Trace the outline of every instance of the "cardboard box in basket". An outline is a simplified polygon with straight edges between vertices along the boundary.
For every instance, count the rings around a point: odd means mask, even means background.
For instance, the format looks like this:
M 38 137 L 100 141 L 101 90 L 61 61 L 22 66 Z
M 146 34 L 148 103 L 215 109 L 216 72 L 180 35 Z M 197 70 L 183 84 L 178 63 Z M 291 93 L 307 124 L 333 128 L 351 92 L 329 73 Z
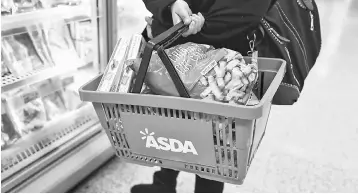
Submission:
M 135 34 L 129 38 L 125 37 L 120 38 L 117 43 L 110 61 L 107 66 L 101 81 L 98 87 L 97 91 L 106 92 L 125 92 L 125 93 L 129 92 L 132 81 L 134 76 L 134 71 L 128 67 L 137 59 L 140 58 L 145 46 L 145 42 L 142 36 Z

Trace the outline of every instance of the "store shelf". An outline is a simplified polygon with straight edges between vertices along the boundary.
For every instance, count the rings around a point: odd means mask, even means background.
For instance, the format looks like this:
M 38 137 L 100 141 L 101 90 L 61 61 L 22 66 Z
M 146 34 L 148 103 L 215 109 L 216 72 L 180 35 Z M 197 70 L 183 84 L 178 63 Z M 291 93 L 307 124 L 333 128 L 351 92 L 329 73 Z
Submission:
M 63 193 L 67 192 L 104 163 L 114 156 L 114 152 L 108 139 L 104 131 L 102 129 L 101 133 L 90 139 L 85 143 L 83 143 L 71 152 L 61 157 L 61 159 L 54 163 L 48 166 L 41 172 L 33 177 L 30 178 L 17 187 L 8 192 L 29 193 Z M 72 142 L 80 142 L 78 140 Z
M 65 185 L 72 184 L 76 184 L 76 182 L 81 180 L 71 180 L 70 176 L 74 173 L 72 166 L 80 165 L 83 164 L 82 168 L 90 169 L 90 172 L 96 168 L 112 156 L 114 152 L 111 151 L 111 147 L 104 144 L 102 138 L 102 144 L 99 146 L 97 139 L 102 137 L 104 133 L 101 126 L 97 123 L 65 144 L 64 144 L 44 158 L 18 173 L 9 180 L 2 182 L 2 192 L 29 192 L 27 191 L 19 191 L 31 187 L 39 181 L 43 183 L 32 188 L 33 189 L 41 193 L 47 191 L 40 191 L 49 187 L 53 187 L 52 182 L 61 181 L 57 178 L 65 174 L 68 176 L 65 181 L 70 181 L 72 182 Z M 65 162 L 67 165 L 62 168 L 60 173 L 52 174 L 51 178 L 46 177 L 47 181 L 43 182 L 42 177 L 63 164 Z M 95 146 L 100 148 L 97 154 L 98 149 L 91 149 L 89 153 L 88 151 L 83 154 L 82 149 L 94 143 Z M 82 159 L 76 159 L 72 164 L 67 164 L 67 160 L 69 160 L 72 156 L 77 154 L 79 152 Z M 94 160 L 92 159 L 98 156 L 102 156 L 96 159 L 95 164 L 98 163 L 98 165 L 93 165 Z M 85 159 L 88 163 L 86 164 L 80 163 Z M 82 171 L 80 175 L 86 176 L 87 174 Z M 56 183 L 57 187 L 63 183 Z M 87 167 L 94 167 L 91 169 Z
M 33 25 L 36 24 L 63 20 L 67 22 L 75 21 L 79 20 L 90 19 L 91 15 L 91 10 L 84 6 L 59 6 L 59 7 L 34 11 L 26 13 L 17 14 L 8 16 L 2 16 L 1 21 L 1 30 L 2 32 Z
M 46 68 L 31 72 L 22 76 L 17 77 L 12 74 L 7 76 L 2 77 L 1 86 L 2 92 L 6 92 L 13 89 L 26 85 L 30 85 L 34 83 L 38 82 L 61 75 L 75 71 L 79 68 L 84 66 L 85 65 L 81 65 L 79 66 L 74 66 L 65 68 L 63 67 L 58 66 Z
M 1 151 L 1 179 L 2 181 L 12 176 L 16 173 L 39 159 L 73 138 L 98 122 L 98 119 L 92 105 L 89 104 L 77 110 L 64 115 L 56 120 L 47 123 L 43 129 L 33 133 L 30 135 L 25 137 L 14 145 L 5 150 Z

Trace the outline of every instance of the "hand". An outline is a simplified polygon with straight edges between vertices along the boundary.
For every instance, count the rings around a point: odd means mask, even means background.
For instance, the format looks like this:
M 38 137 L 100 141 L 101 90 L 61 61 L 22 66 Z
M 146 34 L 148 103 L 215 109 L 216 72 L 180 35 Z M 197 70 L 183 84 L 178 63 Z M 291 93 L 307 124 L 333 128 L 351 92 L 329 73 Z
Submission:
M 153 18 L 151 17 L 145 17 L 145 21 L 147 22 L 146 31 L 147 29 L 147 34 L 148 38 L 152 39 L 153 38 L 152 31 L 152 26 Z
M 199 12 L 198 14 L 194 14 L 191 16 L 192 20 L 189 26 L 188 32 L 187 30 L 183 35 L 185 37 L 190 36 L 188 35 L 196 34 L 201 31 L 202 28 L 205 22 L 205 19 L 201 13 Z
M 183 0 L 177 0 L 172 4 L 171 9 L 172 17 L 173 21 L 173 25 L 175 25 L 183 21 L 185 25 L 189 25 L 191 23 L 192 19 L 190 16 L 192 15 L 192 12 L 187 3 Z

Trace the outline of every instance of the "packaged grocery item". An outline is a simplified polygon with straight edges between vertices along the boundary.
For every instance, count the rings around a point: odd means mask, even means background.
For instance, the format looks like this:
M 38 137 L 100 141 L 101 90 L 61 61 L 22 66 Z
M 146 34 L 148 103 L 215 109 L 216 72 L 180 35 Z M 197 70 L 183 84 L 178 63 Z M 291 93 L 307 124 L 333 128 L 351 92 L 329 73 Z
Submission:
M 34 130 L 41 129 L 44 125 L 46 121 L 46 117 L 45 108 L 43 103 L 40 97 L 40 95 L 37 89 L 29 86 L 25 86 L 15 91 L 9 92 L 6 96 L 6 103 L 8 107 L 8 111 L 10 119 L 14 124 L 15 128 L 20 134 L 22 136 Z
M 29 36 L 36 51 L 41 60 L 43 61 L 45 67 L 46 66 L 52 66 L 54 65 L 52 59 L 50 55 L 50 51 L 47 45 L 46 46 L 46 42 L 43 30 L 41 29 L 39 25 L 38 26 L 37 24 L 35 29 L 27 27 L 27 29 Z
M 70 32 L 68 27 L 63 20 L 60 22 L 55 22 L 51 24 L 47 23 L 42 25 L 45 27 L 43 28 L 45 35 L 45 39 L 47 40 L 49 49 L 50 49 L 50 54 L 53 60 L 55 65 L 65 68 L 71 68 L 74 66 L 80 66 L 84 64 L 84 63 L 79 57 L 78 53 L 74 47 L 74 43 L 70 35 Z
M 184 85 L 192 98 L 194 98 L 239 104 L 246 104 L 249 98 L 253 86 L 256 82 L 258 69 L 256 63 L 247 64 L 240 53 L 227 49 L 215 49 L 211 46 L 193 43 L 188 43 L 175 46 L 165 51 L 176 69 Z M 174 84 L 167 70 L 156 52 L 153 52 L 148 69 L 146 77 L 146 84 L 157 94 L 175 96 L 179 96 Z M 135 71 L 139 70 L 139 63 L 134 63 L 133 67 Z
M 117 86 L 113 84 L 116 78 L 116 75 L 120 75 L 123 70 L 127 52 L 128 47 L 130 40 L 130 38 L 124 37 L 118 40 L 116 47 L 108 64 L 106 68 L 100 83 L 98 87 L 97 91 L 106 92 L 114 91 L 112 92 L 114 92 Z
M 16 12 L 16 7 L 13 1 L 14 0 L 1 0 L 1 15 L 3 16 L 7 15 L 11 15 L 15 10 Z
M 10 37 L 6 37 L 2 38 L 2 47 L 3 55 L 4 59 L 3 59 L 12 74 L 16 76 L 20 76 L 27 73 L 32 71 L 32 65 L 30 59 L 29 61 L 29 56 L 26 47 L 18 42 L 17 42 L 13 36 L 8 36 Z
M 77 5 L 81 4 L 82 0 L 39 0 L 45 8 L 57 7 L 57 6 L 61 5 L 65 5 L 70 6 Z
M 188 91 L 192 89 L 199 80 L 202 75 L 206 75 L 216 64 L 220 59 L 224 57 L 226 53 L 225 50 L 215 50 L 213 47 L 206 45 L 190 43 L 185 44 L 166 49 L 166 53 L 171 60 Z M 156 52 L 153 52 L 148 69 L 146 77 L 146 83 L 155 93 L 164 95 L 179 96 L 168 72 L 161 60 Z M 140 64 L 135 62 L 133 65 L 135 71 L 138 71 Z
M 62 80 L 63 93 L 65 105 L 68 111 L 70 111 L 78 109 L 86 104 L 88 103 L 80 100 L 79 92 L 78 91 L 80 87 L 84 84 L 80 81 L 76 80 L 74 76 L 73 75 L 69 75 L 71 76 L 67 76 L 60 79 Z
M 4 61 L 3 48 L 1 51 L 1 76 L 3 77 L 11 74 L 9 69 L 8 68 L 6 64 L 6 61 Z
M 37 0 L 13 0 L 15 4 L 16 8 L 16 12 L 18 13 L 22 13 L 34 11 L 43 8 L 41 1 Z
M 3 148 L 14 143 L 21 138 L 20 134 L 17 132 L 14 126 L 7 113 L 6 108 L 6 104 L 2 103 L 1 125 L 1 137 L 2 143 L 1 147 Z
M 43 101 L 46 112 L 46 116 L 48 121 L 52 120 L 65 113 L 66 113 L 66 109 L 64 101 L 63 93 L 62 88 L 62 84 L 61 80 L 57 77 L 56 77 L 41 82 L 33 85 L 38 91 L 40 94 L 42 101 Z
M 73 37 L 76 50 L 77 50 L 78 54 L 83 61 L 87 64 L 93 61 L 95 54 L 94 56 L 93 41 L 93 30 L 95 30 L 90 20 L 88 21 L 82 21 L 69 24 L 70 26 L 70 30 L 72 38 Z
M 117 72 L 116 77 L 113 84 L 113 87 L 115 87 L 114 91 L 116 92 L 120 92 L 127 93 L 130 91 L 134 76 L 134 71 L 130 68 L 137 60 L 141 58 L 145 47 L 145 41 L 141 34 L 140 36 L 136 34 L 131 37 L 131 39 L 130 43 L 128 47 L 127 57 L 124 66 L 123 70 L 121 72 Z
M 35 48 L 34 43 L 31 39 L 31 38 L 28 32 L 25 33 L 17 35 L 14 35 L 15 40 L 19 42 L 20 44 L 24 45 L 27 51 L 29 60 L 32 65 L 32 71 L 42 69 L 44 66 L 44 62 L 40 56 L 41 52 L 40 55 Z
M 20 76 L 39 69 L 43 68 L 44 64 L 42 60 L 39 56 L 36 50 L 28 33 L 24 33 L 16 35 L 9 36 L 2 38 L 2 49 L 4 60 L 12 74 L 16 76 Z

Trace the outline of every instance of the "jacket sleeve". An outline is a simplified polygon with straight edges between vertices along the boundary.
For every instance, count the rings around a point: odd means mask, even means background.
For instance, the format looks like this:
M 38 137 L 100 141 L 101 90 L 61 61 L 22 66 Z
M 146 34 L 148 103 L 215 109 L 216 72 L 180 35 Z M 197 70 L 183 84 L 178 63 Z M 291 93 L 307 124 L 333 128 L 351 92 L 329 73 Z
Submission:
M 206 44 L 219 45 L 222 43 L 230 42 L 231 39 L 236 37 L 247 30 L 251 27 L 256 26 L 265 15 L 276 0 L 200 0 L 184 0 L 187 2 L 194 13 L 201 12 L 205 18 L 205 22 L 201 31 L 195 35 L 185 38 L 185 42 L 191 41 L 193 42 Z M 153 17 L 156 22 L 153 23 L 153 33 L 154 37 L 169 28 L 173 25 L 169 7 L 176 0 L 143 0 L 147 8 L 153 15 Z M 183 39 L 178 42 L 184 41 Z
M 271 6 L 274 0 L 217 0 L 209 9 L 208 11 L 203 13 L 205 19 L 205 23 L 202 29 L 198 34 L 192 36 L 188 39 L 196 40 L 194 41 L 198 43 L 211 44 L 218 44 L 221 42 L 227 42 L 231 39 L 237 36 L 241 33 L 246 31 L 251 27 L 256 26 L 268 11 Z
M 153 18 L 163 25 L 165 26 L 169 26 L 173 25 L 171 13 L 169 6 L 173 4 L 176 0 L 143 0 L 144 3 L 147 9 L 153 14 Z M 185 0 L 188 4 L 190 6 L 192 0 Z

